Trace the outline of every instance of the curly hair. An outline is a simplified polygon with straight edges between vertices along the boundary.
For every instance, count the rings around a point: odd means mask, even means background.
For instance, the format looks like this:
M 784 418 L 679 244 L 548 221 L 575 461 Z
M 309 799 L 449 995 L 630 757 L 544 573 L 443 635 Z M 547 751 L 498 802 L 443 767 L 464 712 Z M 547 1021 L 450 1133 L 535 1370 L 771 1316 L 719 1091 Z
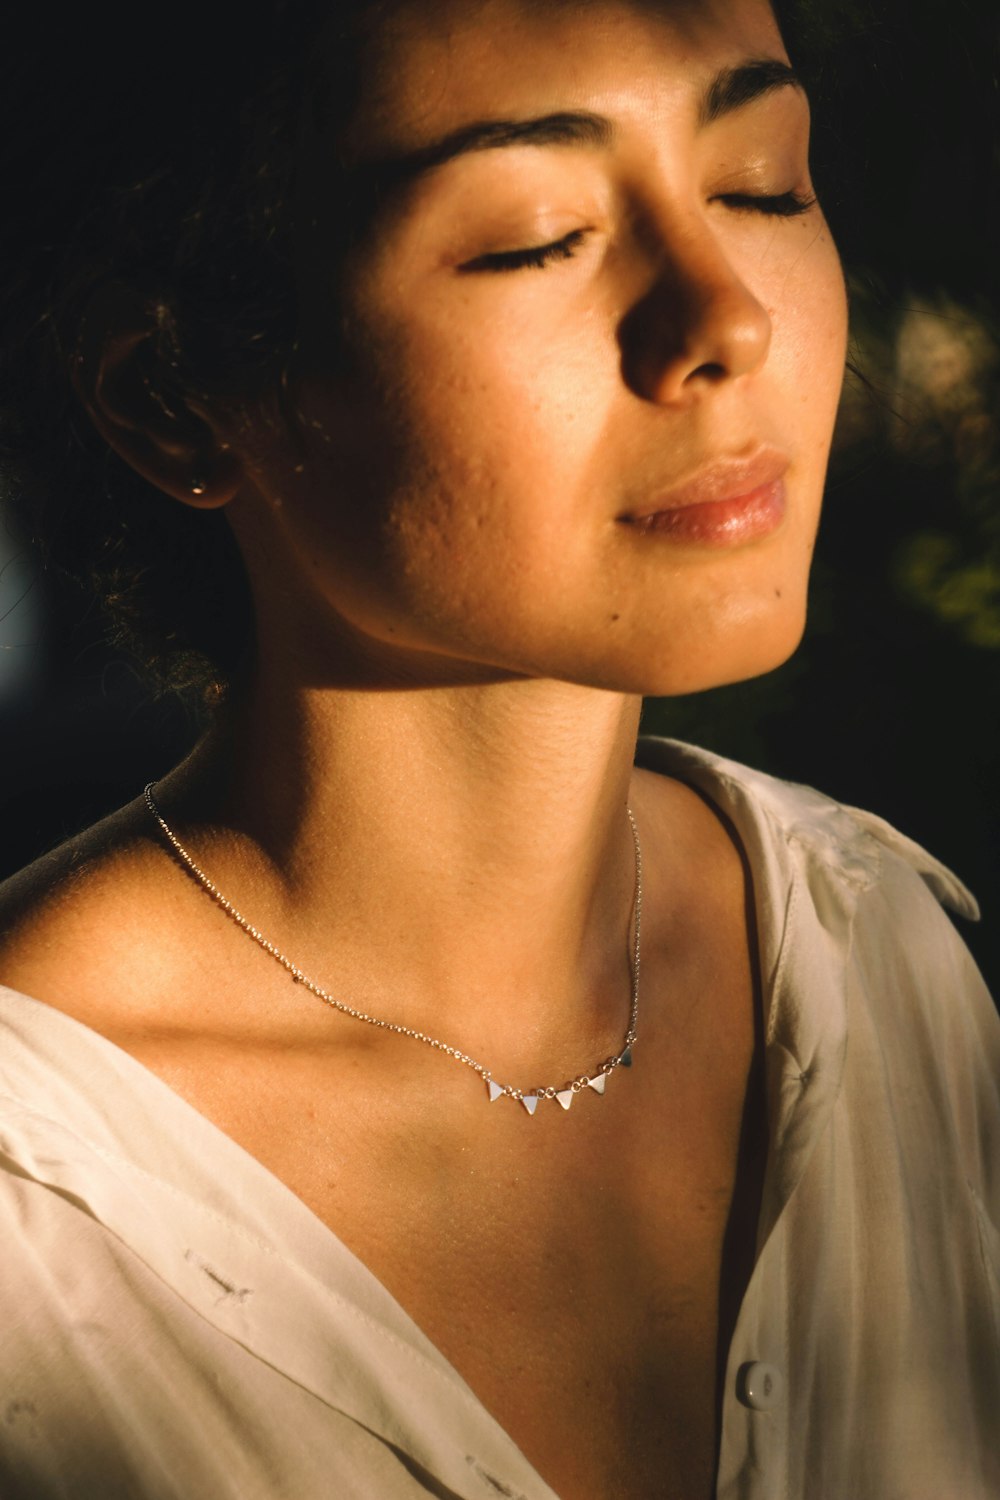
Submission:
M 157 399 L 168 405 L 193 392 L 236 401 L 276 379 L 296 333 L 290 250 L 295 155 L 303 100 L 311 94 L 309 41 L 320 21 L 314 0 L 278 0 L 254 7 L 251 25 L 244 9 L 217 0 L 212 6 L 173 5 L 166 30 L 136 23 L 134 9 L 111 3 L 74 17 L 39 4 L 22 16 L 7 54 L 3 163 L 6 199 L 17 207 L 0 223 L 0 472 L 5 508 L 16 533 L 37 548 L 47 569 L 79 579 L 97 596 L 108 617 L 112 641 L 137 659 L 160 689 L 215 691 L 232 676 L 252 639 L 252 610 L 242 561 L 224 514 L 177 505 L 144 480 L 106 446 L 83 412 L 69 376 L 85 306 L 104 280 L 121 280 L 143 298 L 154 333 L 149 355 L 157 370 Z
M 253 614 L 245 569 L 224 512 L 178 505 L 136 474 L 107 447 L 82 411 L 69 375 L 86 303 L 104 280 L 120 280 L 143 297 L 154 333 L 148 352 L 158 372 L 156 397 L 168 407 L 193 393 L 236 402 L 278 380 L 292 348 L 296 325 L 291 251 L 296 150 L 305 106 L 345 119 L 352 108 L 359 23 L 381 0 L 270 0 L 247 11 L 228 0 L 199 5 L 179 0 L 160 22 L 142 21 L 119 0 L 67 14 L 38 0 L 8 29 L 3 164 L 8 212 L 0 224 L 0 472 L 5 511 L 19 534 L 38 549 L 48 570 L 81 581 L 103 605 L 112 642 L 135 658 L 157 688 L 219 696 L 252 653 Z M 342 44 L 318 75 L 311 45 L 320 26 L 332 21 Z M 784 4 L 778 19 L 787 31 L 791 19 Z

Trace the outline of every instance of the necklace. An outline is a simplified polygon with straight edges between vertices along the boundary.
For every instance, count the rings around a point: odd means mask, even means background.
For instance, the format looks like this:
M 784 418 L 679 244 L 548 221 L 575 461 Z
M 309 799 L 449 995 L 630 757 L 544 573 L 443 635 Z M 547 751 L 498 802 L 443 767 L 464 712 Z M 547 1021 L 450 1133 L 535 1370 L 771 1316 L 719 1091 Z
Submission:
M 148 808 L 174 852 L 196 881 L 236 924 L 287 971 L 294 982 L 302 985 L 327 1005 L 356 1020 L 428 1045 L 470 1068 L 487 1084 L 490 1103 L 506 1096 L 519 1103 L 532 1116 L 541 1100 L 555 1099 L 565 1112 L 570 1108 L 574 1096 L 587 1088 L 603 1096 L 608 1078 L 619 1066 L 632 1067 L 632 1048 L 636 1040 L 640 960 L 640 935 L 642 900 L 642 858 L 638 831 L 631 809 L 627 808 L 635 848 L 635 882 L 633 904 L 634 935 L 630 958 L 631 980 L 631 1000 L 628 1026 L 621 1051 L 600 1063 L 591 1074 L 581 1074 L 557 1087 L 549 1086 L 526 1090 L 497 1082 L 488 1068 L 459 1049 L 421 1031 L 377 1017 L 337 999 L 308 977 L 236 909 L 195 862 L 164 819 L 153 797 L 153 782 L 144 788 L 144 797 Z

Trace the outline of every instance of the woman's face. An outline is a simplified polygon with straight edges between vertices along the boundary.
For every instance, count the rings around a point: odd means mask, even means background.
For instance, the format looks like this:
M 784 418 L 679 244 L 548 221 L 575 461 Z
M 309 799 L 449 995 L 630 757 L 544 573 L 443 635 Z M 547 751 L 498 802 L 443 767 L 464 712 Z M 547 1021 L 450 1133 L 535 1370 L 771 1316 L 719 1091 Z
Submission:
M 255 445 L 247 464 L 251 483 L 232 511 L 237 533 L 255 536 L 247 551 L 266 630 L 280 620 L 322 676 L 324 654 L 348 651 L 435 679 L 516 674 L 562 679 L 622 691 L 673 695 L 744 678 L 778 665 L 797 645 L 845 347 L 845 293 L 838 259 L 819 207 L 812 202 L 807 162 L 808 115 L 766 0 L 664 0 L 660 3 L 416 0 L 393 10 L 369 46 L 362 106 L 345 139 L 316 132 L 307 144 L 304 197 L 313 225 L 302 248 L 302 337 L 290 384 L 299 432 Z M 359 192 L 376 187 L 378 210 L 344 267 L 331 248 L 342 202 L 335 161 L 357 168 Z

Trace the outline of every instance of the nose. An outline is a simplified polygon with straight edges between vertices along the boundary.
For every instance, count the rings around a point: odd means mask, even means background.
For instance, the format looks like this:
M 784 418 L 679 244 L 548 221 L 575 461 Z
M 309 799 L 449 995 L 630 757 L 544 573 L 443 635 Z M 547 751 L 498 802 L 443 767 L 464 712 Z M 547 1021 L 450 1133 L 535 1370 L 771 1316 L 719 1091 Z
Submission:
M 724 382 L 754 373 L 765 362 L 771 341 L 771 316 L 749 289 L 706 224 L 678 235 L 660 237 L 653 257 L 654 277 L 620 322 L 619 337 L 624 378 L 631 389 L 645 399 L 662 404 L 686 404 Z

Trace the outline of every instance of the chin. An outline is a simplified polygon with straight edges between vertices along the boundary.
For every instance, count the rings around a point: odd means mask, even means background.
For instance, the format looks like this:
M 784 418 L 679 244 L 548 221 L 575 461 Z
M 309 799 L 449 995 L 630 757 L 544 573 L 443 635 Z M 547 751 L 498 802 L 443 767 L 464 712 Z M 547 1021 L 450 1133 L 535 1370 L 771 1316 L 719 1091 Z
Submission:
M 657 652 L 653 650 L 636 673 L 642 684 L 629 689 L 650 697 L 672 697 L 697 693 L 754 679 L 775 670 L 789 660 L 801 644 L 806 622 L 805 609 L 781 612 L 781 616 L 767 619 L 744 620 L 738 628 L 686 631 L 683 648 L 679 649 L 676 638 Z

